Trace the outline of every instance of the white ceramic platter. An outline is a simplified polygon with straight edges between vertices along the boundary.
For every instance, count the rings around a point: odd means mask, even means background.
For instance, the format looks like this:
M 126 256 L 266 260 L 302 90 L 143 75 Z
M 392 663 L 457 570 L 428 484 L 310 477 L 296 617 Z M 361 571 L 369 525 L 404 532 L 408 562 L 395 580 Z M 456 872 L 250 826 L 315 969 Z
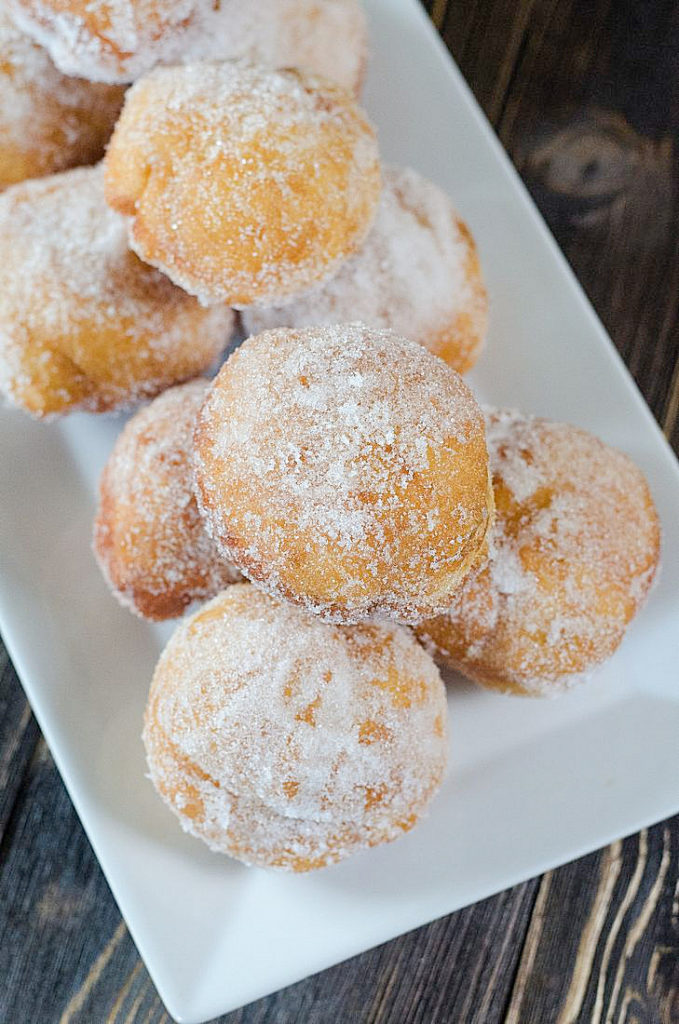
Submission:
M 478 239 L 492 302 L 492 327 L 486 353 L 471 379 L 481 399 L 577 423 L 631 454 L 647 474 L 664 525 L 664 575 L 619 652 L 590 686 L 557 701 L 537 702 L 496 696 L 461 684 L 451 689 L 452 768 L 428 820 L 400 841 L 312 875 L 296 877 L 249 869 L 211 852 L 180 830 L 147 782 L 140 735 L 143 706 L 155 661 L 168 631 L 145 626 L 116 605 L 99 576 L 90 551 L 95 483 L 122 422 L 75 415 L 61 426 L 43 426 L 16 412 L 0 409 L 0 621 L 5 639 L 43 731 L 133 937 L 170 1012 L 180 1021 L 198 1022 L 217 1015 L 679 811 L 679 471 L 673 456 L 581 291 L 417 0 L 369 0 L 373 56 L 365 99 L 387 160 L 412 164 L 449 191 Z

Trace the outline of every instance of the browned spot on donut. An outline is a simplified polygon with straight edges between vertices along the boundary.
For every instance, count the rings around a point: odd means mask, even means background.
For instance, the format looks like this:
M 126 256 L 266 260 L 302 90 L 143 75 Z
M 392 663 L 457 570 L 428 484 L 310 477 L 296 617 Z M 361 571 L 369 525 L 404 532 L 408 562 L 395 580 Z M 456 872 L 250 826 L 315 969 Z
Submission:
M 401 820 L 397 823 L 398 827 L 402 829 L 405 832 L 410 831 L 414 827 L 417 822 L 417 815 L 411 815 L 406 818 Z
M 374 807 L 382 803 L 387 793 L 387 789 L 386 784 L 378 787 L 365 787 L 365 800 L 364 804 L 366 812 Z
M 296 721 L 305 722 L 314 728 L 316 724 L 315 713 L 321 702 L 321 696 L 319 695 L 305 708 L 296 714 Z
M 367 745 L 380 741 L 387 741 L 391 738 L 392 734 L 390 729 L 381 723 L 370 720 L 366 720 L 359 725 L 359 743 Z

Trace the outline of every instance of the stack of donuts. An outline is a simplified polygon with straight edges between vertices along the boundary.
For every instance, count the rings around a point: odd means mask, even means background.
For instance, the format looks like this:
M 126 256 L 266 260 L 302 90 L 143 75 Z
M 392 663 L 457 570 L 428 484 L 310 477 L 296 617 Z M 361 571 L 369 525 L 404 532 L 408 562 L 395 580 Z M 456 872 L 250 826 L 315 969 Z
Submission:
M 446 771 L 448 711 L 440 667 L 452 668 L 493 691 L 534 696 L 556 695 L 584 679 L 615 651 L 653 584 L 659 558 L 659 523 L 644 476 L 631 460 L 580 429 L 511 410 L 482 409 L 464 379 L 483 347 L 489 306 L 473 238 L 447 195 L 412 169 L 382 166 L 374 128 L 357 102 L 367 58 L 365 18 L 356 0 L 172 0 L 2 0 L 0 39 L 10 71 L 1 79 L 0 240 L 9 258 L 0 265 L 0 389 L 9 400 L 37 418 L 141 408 L 125 423 L 102 475 L 93 548 L 103 574 L 120 603 L 149 622 L 182 617 L 158 664 L 149 695 L 143 734 L 152 783 L 187 831 L 244 863 L 306 872 L 404 834 L 427 812 Z

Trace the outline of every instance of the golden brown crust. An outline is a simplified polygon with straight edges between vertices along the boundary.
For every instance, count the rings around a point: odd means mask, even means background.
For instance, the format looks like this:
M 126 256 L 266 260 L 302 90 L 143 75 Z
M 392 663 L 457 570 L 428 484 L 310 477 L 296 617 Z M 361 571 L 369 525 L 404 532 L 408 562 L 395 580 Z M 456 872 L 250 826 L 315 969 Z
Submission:
M 295 602 L 333 621 L 351 623 L 381 615 L 412 623 L 446 608 L 462 579 L 483 555 L 493 512 L 482 415 L 469 389 L 456 373 L 417 344 L 390 333 L 354 324 L 320 328 L 271 331 L 247 340 L 222 368 L 197 420 L 195 442 L 197 496 L 209 531 L 222 551 L 266 591 Z
M 80 409 L 100 413 L 129 406 L 207 370 L 228 342 L 233 326 L 233 312 L 224 306 L 207 310 L 129 252 L 125 222 L 104 203 L 101 168 L 84 168 L 14 186 L 0 197 L 0 246 L 13 257 L 0 263 L 0 389 L 15 403 L 40 418 Z
M 489 688 L 526 695 L 545 695 L 560 692 L 579 681 L 617 650 L 627 627 L 647 597 L 656 574 L 660 549 L 659 521 L 644 477 L 629 458 L 576 427 L 499 411 L 489 416 L 488 434 L 496 507 L 496 526 L 488 562 L 469 576 L 446 614 L 418 626 L 418 634 L 442 662 Z
M 66 73 L 99 82 L 124 83 L 132 81 L 158 62 L 170 62 L 181 58 L 182 49 L 201 39 L 207 22 L 214 6 L 214 0 L 119 0 L 8 0 L 13 14 L 20 28 L 48 49 L 57 66 Z
M 464 307 L 454 311 L 450 324 L 439 332 L 424 339 L 425 346 L 462 374 L 469 372 L 477 362 L 483 348 L 488 327 L 488 298 L 482 275 L 478 252 L 475 242 L 467 225 L 459 217 L 455 217 L 455 229 L 461 239 L 465 250 L 464 261 L 464 277 L 466 288 Z
M 422 344 L 458 372 L 465 373 L 475 364 L 485 341 L 488 317 L 488 304 L 475 243 L 465 223 L 458 216 L 445 192 L 410 168 L 385 167 L 383 177 L 383 188 L 375 221 L 363 245 L 353 257 L 345 262 L 331 279 L 290 302 L 269 308 L 259 306 L 243 311 L 242 320 L 247 333 L 254 334 L 276 327 L 298 328 L 360 320 L 375 328 L 389 328 Z
M 124 91 L 123 87 L 101 85 L 65 76 L 56 69 L 45 51 L 16 28 L 3 6 L 0 10 L 0 189 L 27 179 L 38 177 L 79 165 L 93 163 L 101 157 L 123 103 Z
M 102 474 L 94 533 L 94 550 L 102 571 L 120 602 L 145 619 L 156 621 L 177 617 L 194 601 L 211 598 L 227 585 L 242 578 L 236 569 L 221 558 L 206 534 L 194 499 L 190 452 L 194 420 L 209 383 L 203 379 L 168 390 L 129 421 L 119 437 Z
M 131 88 L 106 156 L 106 192 L 112 207 L 132 217 L 130 243 L 143 260 L 163 270 L 174 282 L 209 303 L 226 302 L 235 306 L 285 299 L 328 276 L 363 241 L 374 215 L 380 188 L 379 162 L 373 129 L 347 92 L 295 70 L 275 72 L 227 61 L 156 70 Z
M 271 67 L 301 67 L 320 74 L 358 96 L 367 60 L 367 21 L 359 0 L 235 0 L 97 0 L 8 0 L 23 31 L 46 47 L 62 72 L 95 82 L 124 83 L 136 80 L 159 64 L 175 64 L 187 61 L 245 59 Z
M 387 625 L 346 628 L 328 626 L 290 606 L 273 600 L 249 585 L 235 585 L 180 625 L 161 658 L 154 676 L 145 717 L 144 738 L 152 781 L 185 829 L 215 848 L 247 863 L 301 872 L 329 865 L 361 849 L 398 838 L 418 822 L 440 785 L 447 759 L 447 726 L 444 688 L 433 663 L 405 628 Z

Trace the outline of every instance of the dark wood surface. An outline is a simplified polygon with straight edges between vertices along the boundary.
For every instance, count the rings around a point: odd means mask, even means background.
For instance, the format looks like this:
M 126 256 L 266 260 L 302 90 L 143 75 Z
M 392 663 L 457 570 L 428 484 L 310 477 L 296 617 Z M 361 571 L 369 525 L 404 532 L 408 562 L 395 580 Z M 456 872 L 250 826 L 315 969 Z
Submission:
M 679 176 L 677 156 L 679 121 L 679 2 L 669 0 L 432 0 L 426 6 L 517 166 L 668 437 L 679 446 Z M 294 1024 L 298 1022 L 371 1022 L 479 1024 L 679 1024 L 679 817 L 432 924 L 221 1019 L 223 1024 Z M 9 1024 L 158 1024 L 169 1019 L 126 930 L 7 659 L 0 653 L 0 1020 Z

